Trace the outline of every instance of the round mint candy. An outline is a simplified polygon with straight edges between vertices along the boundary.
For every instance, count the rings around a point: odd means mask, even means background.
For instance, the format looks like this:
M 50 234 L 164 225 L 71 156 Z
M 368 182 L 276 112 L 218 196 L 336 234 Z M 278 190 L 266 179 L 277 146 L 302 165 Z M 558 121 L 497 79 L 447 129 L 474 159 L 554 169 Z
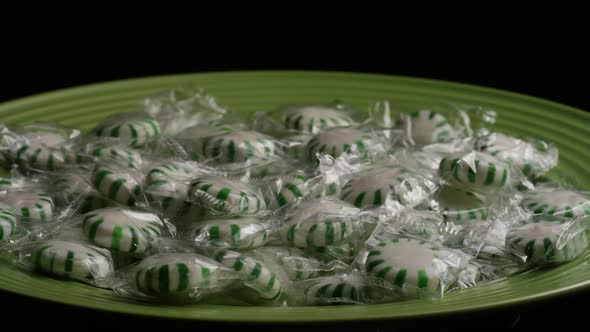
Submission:
M 52 198 L 46 193 L 18 191 L 13 191 L 8 193 L 7 193 L 0 203 L 4 207 L 9 209 L 19 216 L 22 222 L 39 222 L 43 223 L 52 220 L 54 209 L 54 203 Z
M 91 182 L 95 189 L 106 197 L 121 204 L 129 206 L 134 206 L 140 196 L 142 191 L 141 184 L 142 180 L 139 174 L 134 170 L 121 167 L 114 165 L 98 164 L 95 168 L 92 175 Z
M 299 248 L 316 247 L 323 247 L 337 244 L 354 235 L 359 221 L 350 218 L 360 211 L 347 203 L 336 199 L 316 199 L 302 204 L 298 206 L 296 211 L 289 216 L 279 230 L 280 237 L 285 244 Z
M 52 240 L 44 241 L 37 245 L 32 254 L 32 260 L 35 269 L 46 273 L 54 275 L 91 283 L 99 279 L 104 279 L 114 272 L 114 265 L 110 253 L 107 251 L 92 247 L 83 243 L 54 239 Z
M 308 105 L 310 106 L 294 107 L 285 111 L 284 120 L 285 128 L 294 130 L 311 134 L 315 134 L 326 128 L 341 127 L 347 127 L 351 126 L 355 123 L 346 113 L 335 108 L 317 105 Z
M 527 208 L 537 215 L 536 218 L 550 216 L 562 219 L 570 219 L 585 215 L 590 215 L 590 199 L 573 190 L 554 188 L 541 188 L 525 193 L 521 205 Z
M 346 152 L 350 152 L 352 147 L 355 145 L 359 152 L 364 154 L 376 144 L 372 140 L 370 135 L 353 128 L 336 128 L 328 130 L 321 131 L 309 140 L 307 144 L 307 156 L 310 161 L 317 161 L 316 153 L 324 153 L 336 158 Z
M 486 220 L 488 212 L 488 208 L 484 204 L 483 199 L 477 194 L 471 191 L 460 188 L 444 186 L 437 195 L 440 210 L 445 221 L 451 221 L 457 223 L 481 221 Z
M 156 140 L 160 134 L 160 126 L 155 120 L 147 116 L 138 116 L 133 114 L 123 113 L 109 118 L 100 123 L 94 130 L 95 135 L 99 137 L 110 137 L 119 138 L 124 143 L 134 147 L 141 147 Z
M 510 165 L 503 161 L 500 161 L 489 155 L 479 152 L 473 152 L 458 158 L 454 158 L 448 157 L 441 160 L 439 168 L 439 174 L 446 180 L 453 184 L 476 189 L 487 189 L 491 190 L 504 187 L 510 183 L 511 177 Z
M 356 177 L 348 181 L 342 188 L 341 199 L 350 203 L 359 208 L 378 206 L 383 205 L 388 196 L 398 201 L 403 205 L 412 204 L 416 204 L 428 197 L 435 187 L 435 184 L 431 181 L 420 177 L 416 174 L 408 169 L 396 167 L 378 167 L 352 175 Z
M 369 251 L 365 264 L 365 269 L 368 275 L 385 280 L 392 285 L 399 287 L 405 295 L 414 295 L 420 291 L 427 293 L 431 293 L 437 290 L 440 286 L 439 272 L 437 269 L 437 250 L 431 245 L 425 242 L 408 238 L 401 238 L 381 242 Z
M 275 147 L 275 143 L 273 138 L 257 132 L 237 130 L 217 135 L 207 137 L 202 139 L 202 155 L 207 159 L 211 159 L 221 163 L 241 162 L 253 158 L 270 158 L 276 154 Z
M 163 224 L 159 217 L 155 214 L 146 212 L 142 212 L 119 208 L 107 208 L 93 211 L 84 215 L 83 220 L 83 231 L 88 240 L 102 247 L 113 250 L 115 252 L 121 252 L 142 254 L 150 250 L 153 242 L 160 238 Z
M 193 229 L 192 234 L 192 240 L 199 246 L 205 246 L 222 247 L 232 249 L 248 249 L 263 246 L 267 239 L 267 225 L 256 218 L 250 217 L 242 217 L 244 218 L 220 219 L 216 219 L 205 221 Z
M 285 290 L 278 275 L 262 261 L 246 255 L 237 252 L 225 250 L 218 250 L 214 255 L 214 259 L 223 265 L 234 270 L 241 275 L 245 280 L 246 285 L 258 294 L 258 300 L 277 303 L 284 301 L 286 294 Z
M 192 296 L 199 297 L 218 288 L 223 288 L 225 282 L 231 279 L 236 279 L 231 277 L 231 271 L 205 257 L 196 254 L 188 253 L 163 253 L 150 256 L 140 262 L 135 271 L 135 284 L 138 290 L 149 295 L 165 296 Z
M 541 221 L 534 223 L 526 224 L 509 231 L 506 236 L 506 247 L 518 263 L 540 265 L 556 263 L 562 263 L 574 259 L 588 249 L 588 241 L 584 230 L 577 229 L 569 223 L 564 223 Z
M 405 122 L 404 129 L 407 135 L 412 138 L 413 142 L 417 145 L 427 145 L 435 143 L 440 143 L 447 142 L 455 136 L 455 131 L 444 116 L 436 112 L 430 111 L 417 111 L 409 114 L 409 116 Z
M 189 191 L 189 199 L 212 212 L 220 212 L 225 214 L 240 213 L 253 213 L 261 210 L 265 210 L 266 206 L 260 189 L 252 185 L 244 183 L 238 180 L 231 180 L 225 177 L 219 176 L 201 176 L 192 181 Z
M 4 241 L 8 239 L 12 235 L 16 232 L 18 222 L 16 214 L 9 209 L 0 208 L 0 241 Z

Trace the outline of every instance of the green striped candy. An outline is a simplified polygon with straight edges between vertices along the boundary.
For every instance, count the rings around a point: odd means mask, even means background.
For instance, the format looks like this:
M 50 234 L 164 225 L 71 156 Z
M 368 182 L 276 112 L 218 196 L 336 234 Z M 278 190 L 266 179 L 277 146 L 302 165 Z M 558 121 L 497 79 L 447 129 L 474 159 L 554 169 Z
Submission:
M 197 125 L 185 129 L 173 137 L 189 154 L 193 160 L 201 160 L 206 159 L 202 154 L 203 148 L 203 144 L 207 142 L 207 138 L 232 132 L 234 129 L 228 126 L 220 126 L 216 127 L 214 126 Z
M 46 146 L 41 143 L 32 143 L 21 145 L 17 148 L 10 151 L 10 159 L 14 161 L 14 163 L 26 168 L 45 170 L 52 171 L 62 167 L 64 164 L 64 155 L 62 151 L 57 148 L 51 148 Z
M 145 180 L 146 186 L 145 192 L 149 202 L 170 218 L 177 218 L 181 216 L 191 219 L 198 219 L 200 216 L 200 210 L 188 202 L 188 193 L 189 185 L 194 176 L 195 171 L 183 166 L 171 163 L 172 164 L 163 164 L 153 167 L 148 173 Z
M 359 244 L 357 240 L 353 240 L 349 241 L 345 241 L 345 242 L 333 245 L 321 247 L 311 247 L 306 249 L 306 253 L 314 256 L 323 261 L 333 261 L 335 260 L 347 263 L 351 263 L 355 258 L 359 252 Z
M 99 246 L 118 252 L 135 253 L 142 254 L 150 250 L 153 242 L 160 238 L 161 234 L 161 228 L 163 224 L 159 217 L 155 214 L 146 212 L 142 212 L 118 208 L 106 208 L 89 212 L 83 216 L 83 232 L 88 239 Z
M 413 140 L 416 145 L 427 145 L 435 143 L 440 143 L 447 142 L 452 139 L 456 135 L 454 130 L 445 117 L 436 112 L 424 110 L 423 111 L 411 112 L 404 123 L 404 131 Z
M 33 251 L 32 256 L 34 267 L 37 271 L 90 283 L 100 279 L 104 279 L 114 272 L 114 266 L 111 254 L 107 251 L 92 247 L 79 242 L 66 241 L 55 239 L 39 243 Z
M 182 141 L 191 141 L 195 142 L 203 138 L 222 134 L 232 132 L 234 129 L 229 126 L 225 125 L 216 127 L 212 126 L 197 125 L 186 128 L 176 135 L 175 134 L 175 138 Z
M 276 155 L 275 147 L 275 143 L 273 138 L 254 131 L 233 131 L 222 134 L 208 137 L 202 139 L 202 149 L 201 153 L 204 158 L 213 160 L 220 163 L 242 162 L 254 158 L 259 158 L 266 159 Z
M 317 305 L 340 304 L 360 304 L 362 296 L 364 292 L 362 284 L 349 280 L 345 277 L 339 276 L 328 276 L 324 277 L 316 278 L 305 283 L 305 287 L 303 290 L 303 305 Z
M 283 140 L 288 142 L 281 147 L 284 153 L 294 159 L 303 160 L 308 159 L 306 154 L 308 141 L 310 140 L 310 136 L 306 134 L 307 135 L 297 135 L 288 137 Z
M 544 174 L 550 169 L 557 165 L 558 156 L 556 150 L 550 149 L 544 152 L 537 149 L 531 144 L 522 140 L 500 133 L 493 133 L 480 139 L 475 143 L 475 147 L 479 150 L 484 151 L 499 159 L 510 163 L 520 169 L 524 175 L 530 178 L 534 178 Z
M 207 246 L 222 247 L 232 249 L 248 249 L 263 246 L 267 239 L 267 225 L 261 222 L 258 218 L 246 217 L 243 218 L 223 219 L 216 219 L 205 221 L 192 230 L 192 239 L 197 246 Z
M 156 140 L 160 135 L 160 126 L 155 120 L 149 117 L 140 117 L 127 114 L 119 114 L 104 121 L 97 126 L 94 131 L 95 135 L 99 137 L 112 137 L 119 138 L 124 143 L 132 147 L 141 147 Z
M 124 205 L 130 206 L 134 206 L 142 192 L 141 183 L 141 175 L 132 169 L 119 167 L 115 165 L 102 165 L 98 164 L 95 168 L 92 175 L 91 182 L 96 190 L 109 199 Z
M 11 188 L 13 188 L 13 182 L 11 179 L 5 178 L 0 178 L 0 191 L 5 191 Z
M 62 133 L 50 131 L 31 131 L 23 134 L 29 143 L 19 148 L 16 152 L 16 163 L 25 166 L 36 169 L 47 170 L 55 170 L 62 167 L 64 163 L 64 152 L 67 151 L 65 147 L 67 137 Z
M 257 254 L 259 254 L 272 257 L 277 264 L 286 272 L 290 280 L 304 280 L 316 277 L 325 270 L 321 262 L 314 258 L 306 255 L 302 250 L 295 248 L 268 246 L 270 247 L 262 247 L 255 250 Z
M 18 221 L 15 213 L 8 209 L 0 208 L 0 241 L 7 240 L 10 236 L 14 234 L 16 230 Z
M 173 181 L 161 179 L 153 182 L 147 186 L 145 191 L 147 199 L 151 206 L 155 207 L 165 215 L 171 218 L 175 218 L 186 213 L 190 210 L 193 210 L 188 201 L 188 184 L 181 181 Z
M 287 245 L 302 248 L 315 247 L 313 248 L 329 246 L 340 243 L 354 235 L 354 231 L 357 222 L 351 219 L 327 217 L 320 220 L 301 223 L 288 223 L 282 226 L 280 230 L 280 235 L 283 242 Z
M 440 210 L 445 221 L 451 221 L 455 223 L 473 222 L 487 220 L 488 208 L 484 204 L 483 200 L 475 193 L 471 191 L 453 187 L 445 186 L 440 191 L 437 196 Z
M 161 253 L 146 258 L 138 265 L 135 274 L 135 285 L 138 290 L 149 295 L 164 296 L 184 296 L 191 295 L 199 297 L 210 290 L 220 286 L 223 280 L 231 279 L 230 275 L 231 271 L 205 257 L 191 253 Z
M 165 164 L 161 164 L 151 168 L 148 172 L 146 176 L 146 186 L 161 180 L 190 180 L 194 177 L 195 171 L 183 166 L 177 165 L 173 163 L 167 163 Z
M 448 157 L 441 160 L 439 167 L 439 175 L 451 183 L 477 189 L 485 189 L 492 190 L 504 187 L 511 182 L 511 176 L 510 165 L 491 156 L 480 152 L 473 152 L 461 157 Z
M 529 191 L 524 196 L 521 205 L 531 211 L 535 214 L 535 219 L 551 216 L 566 220 L 585 215 L 590 215 L 590 200 L 586 197 L 575 191 L 571 190 L 548 187 L 549 188 L 538 188 L 534 191 Z
M 514 229 L 507 233 L 506 238 L 506 247 L 517 262 L 523 264 L 525 263 L 539 265 L 564 263 L 571 260 L 579 256 L 588 249 L 588 241 L 584 230 L 573 227 L 568 223 L 564 224 L 553 222 L 540 221 L 540 222 L 528 224 Z
M 384 204 L 388 196 L 398 201 L 403 205 L 416 204 L 425 199 L 435 189 L 435 184 L 431 181 L 420 177 L 411 171 L 403 168 L 393 167 L 377 167 L 354 175 L 355 177 L 347 182 L 342 188 L 340 198 L 350 203 L 359 208 L 380 206 Z
M 296 201 L 302 198 L 309 193 L 309 189 L 307 185 L 307 178 L 303 175 L 295 175 L 293 176 L 289 176 L 283 179 L 278 179 L 271 183 L 269 192 L 266 199 L 269 209 L 274 210 Z
M 20 218 L 21 222 L 39 222 L 44 223 L 52 220 L 54 209 L 54 203 L 52 198 L 46 193 L 15 191 L 7 193 L 3 200 L 4 205 L 11 208 Z
M 335 108 L 318 105 L 308 105 L 310 106 L 294 107 L 285 111 L 284 120 L 285 128 L 310 134 L 316 134 L 322 130 L 327 128 L 340 127 L 349 127 L 355 124 L 354 122 L 346 113 Z
M 90 185 L 90 175 L 80 172 L 68 172 L 60 175 L 54 182 L 54 186 L 56 190 L 56 203 L 61 206 L 66 207 L 72 204 L 79 204 L 78 212 L 83 213 L 109 206 L 109 201 L 107 200 Z
M 231 180 L 225 177 L 219 176 L 202 176 L 194 179 L 189 190 L 189 199 L 209 210 L 220 212 L 227 214 L 236 213 L 253 213 L 261 210 L 265 210 L 266 206 L 260 189 L 252 185 L 244 183 L 238 180 Z
M 118 146 L 114 147 L 94 147 L 90 149 L 89 153 L 92 158 L 97 162 L 107 163 L 114 162 L 120 165 L 136 169 L 140 169 L 143 162 L 141 154 L 137 151 L 126 147 L 121 147 Z
M 226 250 L 219 250 L 213 254 L 214 259 L 223 265 L 239 273 L 245 280 L 246 285 L 257 293 L 260 300 L 276 303 L 280 303 L 285 300 L 286 292 L 278 275 L 266 266 L 264 262 L 242 254 L 237 252 Z
M 314 247 L 323 247 L 329 245 L 337 244 L 352 235 L 354 235 L 357 222 L 348 218 L 357 214 L 360 210 L 345 202 L 337 199 L 329 197 L 330 198 L 320 198 L 304 202 L 299 205 L 287 215 L 286 220 L 279 230 L 279 234 L 284 244 L 301 248 Z
M 438 259 L 436 249 L 429 244 L 422 241 L 409 238 L 402 238 L 380 242 L 369 251 L 365 264 L 365 270 L 370 276 L 382 279 L 395 286 L 399 287 L 405 295 L 413 296 L 420 292 L 431 293 L 438 289 L 440 282 L 437 269 L 435 264 Z
M 353 128 L 336 128 L 333 129 L 322 131 L 311 138 L 306 147 L 307 159 L 313 162 L 317 162 L 316 153 L 324 153 L 336 158 L 343 154 L 343 153 L 351 151 L 351 146 L 356 146 L 359 151 L 364 154 L 369 150 L 374 148 L 377 143 L 372 141 L 371 136 Z

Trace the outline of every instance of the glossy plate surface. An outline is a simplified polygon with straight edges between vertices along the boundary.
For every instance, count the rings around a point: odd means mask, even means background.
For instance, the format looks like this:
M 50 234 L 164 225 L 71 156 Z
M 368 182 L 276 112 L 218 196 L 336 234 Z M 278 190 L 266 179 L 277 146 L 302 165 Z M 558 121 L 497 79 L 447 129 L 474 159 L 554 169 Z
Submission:
M 478 110 L 492 110 L 498 113 L 497 130 L 524 137 L 537 137 L 554 142 L 560 150 L 559 167 L 550 173 L 550 177 L 564 179 L 582 189 L 590 189 L 590 151 L 587 147 L 590 134 L 590 114 L 564 105 L 512 93 L 467 85 L 430 80 L 363 74 L 316 72 L 229 72 L 164 76 L 104 83 L 57 91 L 0 104 L 0 124 L 24 124 L 32 122 L 52 122 L 88 130 L 109 114 L 140 109 L 142 97 L 183 85 L 202 87 L 218 98 L 219 103 L 237 111 L 250 112 L 260 110 L 275 109 L 287 103 L 324 103 L 337 99 L 365 111 L 375 100 L 390 99 L 395 112 L 411 111 L 423 106 L 455 104 L 462 105 L 472 114 Z M 549 297 L 555 294 L 580 290 L 590 286 L 590 253 L 586 254 L 574 261 L 556 268 L 516 276 L 476 287 L 447 294 L 443 301 L 428 302 L 418 300 L 381 305 L 283 308 L 239 307 L 203 305 L 177 306 L 138 304 L 115 296 L 111 291 L 98 289 L 75 282 L 65 282 L 41 276 L 31 275 L 18 271 L 5 261 L 0 261 L 0 289 L 43 299 L 97 309 L 174 318 L 234 321 L 330 321 L 411 317 L 488 308 Z

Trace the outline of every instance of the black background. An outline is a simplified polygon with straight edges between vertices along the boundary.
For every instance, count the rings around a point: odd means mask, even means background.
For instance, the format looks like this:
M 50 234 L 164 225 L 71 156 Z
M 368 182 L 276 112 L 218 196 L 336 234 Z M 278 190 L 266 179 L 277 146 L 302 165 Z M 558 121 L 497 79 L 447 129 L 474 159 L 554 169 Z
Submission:
M 23 4 L 0 10 L 0 101 L 71 86 L 108 80 L 174 73 L 253 69 L 310 69 L 367 72 L 425 77 L 479 84 L 534 95 L 590 110 L 590 96 L 587 84 L 589 65 L 587 10 L 566 3 L 508 5 L 493 1 L 464 5 L 453 3 L 416 1 L 406 5 L 389 5 L 368 1 L 346 4 L 342 2 L 290 3 L 239 2 L 217 1 L 213 3 L 188 6 L 182 3 L 164 2 L 154 5 L 140 4 L 131 8 L 102 2 L 64 7 L 54 5 Z M 466 314 L 456 318 L 337 326 L 320 326 L 324 330 L 361 329 L 380 330 L 419 325 L 476 329 L 485 326 L 544 326 L 551 323 L 582 322 L 586 317 L 574 313 L 577 307 L 584 308 L 590 300 L 588 292 L 536 304 L 477 314 Z M 167 322 L 113 315 L 48 304 L 7 294 L 0 294 L 3 306 L 9 303 L 14 312 L 36 312 L 37 317 L 64 322 L 69 318 L 147 325 L 158 323 L 168 327 Z
M 517 6 L 490 1 L 467 5 L 441 2 L 415 1 L 410 5 L 385 5 L 381 2 L 364 1 L 347 4 L 340 2 L 298 2 L 273 4 L 255 1 L 240 2 L 216 1 L 212 4 L 187 5 L 171 2 L 122 9 L 120 4 L 59 7 L 43 5 L 18 5 L 24 8 L 2 11 L 0 22 L 0 76 L 3 83 L 0 101 L 53 89 L 100 81 L 171 73 L 255 69 L 309 69 L 369 72 L 426 77 L 479 84 L 535 95 L 590 110 L 590 99 L 586 88 L 589 66 L 587 11 L 580 5 L 521 4 Z

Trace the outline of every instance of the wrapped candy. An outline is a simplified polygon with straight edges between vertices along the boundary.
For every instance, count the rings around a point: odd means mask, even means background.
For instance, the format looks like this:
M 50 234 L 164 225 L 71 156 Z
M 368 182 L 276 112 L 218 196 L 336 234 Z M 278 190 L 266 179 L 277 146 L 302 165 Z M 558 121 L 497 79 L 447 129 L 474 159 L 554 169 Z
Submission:
M 63 166 L 66 153 L 72 149 L 73 142 L 81 133 L 77 130 L 72 130 L 48 125 L 36 124 L 16 128 L 12 131 L 5 127 L 1 128 L 0 137 L 1 144 L 4 148 L 2 153 L 7 160 L 26 169 L 45 170 L 53 171 Z
M 579 257 L 588 249 L 589 193 L 564 186 L 548 171 L 558 164 L 558 151 L 552 143 L 513 137 L 486 127 L 495 122 L 495 111 L 475 105 L 395 105 L 384 99 L 371 105 L 368 120 L 342 104 L 299 104 L 269 112 L 261 110 L 243 115 L 230 112 L 202 90 L 183 87 L 144 98 L 142 111 L 114 115 L 100 122 L 91 133 L 40 124 L 16 127 L 0 126 L 0 163 L 11 170 L 11 177 L 0 178 L 0 250 L 15 254 L 17 264 L 29 271 L 112 289 L 119 294 L 143 301 L 269 306 L 351 305 L 384 303 L 417 298 L 441 298 L 448 292 L 474 286 L 522 271 L 565 263 Z
M 122 143 L 132 147 L 142 147 L 154 141 L 160 136 L 161 130 L 159 124 L 152 118 L 146 114 L 130 112 L 132 113 L 124 113 L 116 114 L 104 120 L 96 126 L 93 132 L 97 137 L 107 137 L 118 138 Z
M 127 268 L 125 276 L 129 283 L 133 285 L 135 290 L 149 297 L 160 300 L 197 302 L 207 297 L 223 291 L 238 279 L 238 275 L 229 269 L 207 257 L 192 253 L 163 253 L 148 257 L 134 266 Z

